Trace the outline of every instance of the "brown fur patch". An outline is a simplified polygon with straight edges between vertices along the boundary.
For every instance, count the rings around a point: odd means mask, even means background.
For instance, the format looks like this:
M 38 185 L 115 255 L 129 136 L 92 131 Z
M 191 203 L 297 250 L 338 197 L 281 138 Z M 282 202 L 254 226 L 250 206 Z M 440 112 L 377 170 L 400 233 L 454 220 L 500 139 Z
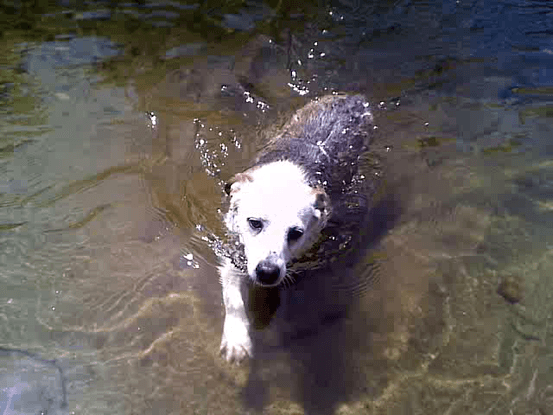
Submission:
M 331 214 L 332 210 L 330 198 L 324 190 L 320 187 L 315 187 L 312 191 L 316 198 L 314 208 L 321 211 L 321 218 L 324 224 L 327 221 Z
M 235 175 L 234 175 L 232 179 L 225 185 L 224 189 L 226 194 L 229 195 L 238 191 L 242 183 L 252 182 L 253 178 L 250 173 L 255 169 L 253 168 L 249 170 Z

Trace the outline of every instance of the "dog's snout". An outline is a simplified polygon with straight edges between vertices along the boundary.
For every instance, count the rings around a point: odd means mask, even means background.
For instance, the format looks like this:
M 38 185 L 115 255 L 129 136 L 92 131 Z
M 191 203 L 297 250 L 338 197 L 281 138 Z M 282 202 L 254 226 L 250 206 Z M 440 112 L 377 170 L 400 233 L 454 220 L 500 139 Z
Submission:
M 275 284 L 278 280 L 280 276 L 280 267 L 274 263 L 267 260 L 265 260 L 260 262 L 257 266 L 255 270 L 258 282 L 265 285 L 271 285 Z

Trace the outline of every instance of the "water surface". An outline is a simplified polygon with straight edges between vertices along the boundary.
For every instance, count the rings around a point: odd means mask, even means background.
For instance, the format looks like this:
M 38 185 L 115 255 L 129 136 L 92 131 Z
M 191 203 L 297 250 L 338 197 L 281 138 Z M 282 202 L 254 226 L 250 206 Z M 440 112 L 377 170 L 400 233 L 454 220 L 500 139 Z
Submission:
M 553 412 L 552 338 L 553 247 L 553 6 L 545 0 L 475 1 L 328 2 L 289 7 L 280 2 L 59 3 L 56 7 L 24 2 L 0 7 L 0 265 L 0 339 L 0 414 L 406 414 L 547 414 Z M 225 363 L 218 353 L 224 315 L 216 267 L 223 182 L 249 165 L 256 152 L 293 111 L 314 98 L 335 92 L 363 93 L 372 104 L 376 126 L 370 155 L 382 174 L 382 190 L 354 263 L 302 280 L 277 296 L 274 291 L 252 293 L 257 358 L 239 367 Z

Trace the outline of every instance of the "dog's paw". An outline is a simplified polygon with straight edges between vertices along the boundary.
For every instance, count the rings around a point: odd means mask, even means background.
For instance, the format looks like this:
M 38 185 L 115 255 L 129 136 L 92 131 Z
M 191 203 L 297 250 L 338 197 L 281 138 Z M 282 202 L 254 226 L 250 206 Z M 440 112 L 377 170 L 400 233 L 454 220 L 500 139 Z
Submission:
M 220 350 L 222 356 L 229 362 L 234 362 L 239 363 L 247 357 L 253 356 L 253 351 L 251 338 L 250 338 L 247 325 L 241 319 L 227 316 L 225 319 L 223 333 Z

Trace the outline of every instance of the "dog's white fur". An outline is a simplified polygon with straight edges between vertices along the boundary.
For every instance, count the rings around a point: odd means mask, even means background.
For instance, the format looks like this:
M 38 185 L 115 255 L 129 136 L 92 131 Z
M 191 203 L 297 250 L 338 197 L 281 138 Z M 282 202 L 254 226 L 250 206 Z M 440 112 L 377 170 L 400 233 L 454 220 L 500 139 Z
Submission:
M 254 168 L 247 172 L 238 175 L 230 190 L 230 208 L 224 220 L 229 231 L 239 236 L 239 242 L 243 244 L 247 263 L 247 274 L 253 282 L 269 287 L 281 284 L 286 277 L 286 264 L 309 248 L 325 224 L 328 213 L 328 205 L 323 192 L 308 185 L 305 174 L 301 166 L 289 161 L 277 161 Z M 247 319 L 240 289 L 243 275 L 227 258 L 220 269 L 226 315 L 224 325 L 221 350 L 228 361 L 241 360 L 248 355 L 252 356 L 252 346 L 249 334 L 249 323 Z M 279 271 L 276 280 L 268 282 L 260 281 L 258 265 L 267 262 Z M 290 240 L 289 235 L 291 230 L 303 233 L 298 239 Z M 261 223 L 262 229 L 253 228 L 250 223 L 251 218 Z
M 265 286 L 278 286 L 286 275 L 286 264 L 301 251 L 311 239 L 311 235 L 320 229 L 321 210 L 316 208 L 316 204 L 318 192 L 307 184 L 306 179 L 301 167 L 289 161 L 278 161 L 257 168 L 249 173 L 249 177 L 233 184 L 231 188 L 231 209 L 225 220 L 228 229 L 238 235 L 245 249 L 249 277 L 256 282 L 256 266 L 262 261 L 269 258 L 280 268 L 280 277 L 273 283 Z M 287 237 L 290 228 L 302 231 L 303 235 L 292 244 L 288 244 Z M 248 222 L 250 218 L 259 219 L 264 227 L 260 230 L 252 229 Z

